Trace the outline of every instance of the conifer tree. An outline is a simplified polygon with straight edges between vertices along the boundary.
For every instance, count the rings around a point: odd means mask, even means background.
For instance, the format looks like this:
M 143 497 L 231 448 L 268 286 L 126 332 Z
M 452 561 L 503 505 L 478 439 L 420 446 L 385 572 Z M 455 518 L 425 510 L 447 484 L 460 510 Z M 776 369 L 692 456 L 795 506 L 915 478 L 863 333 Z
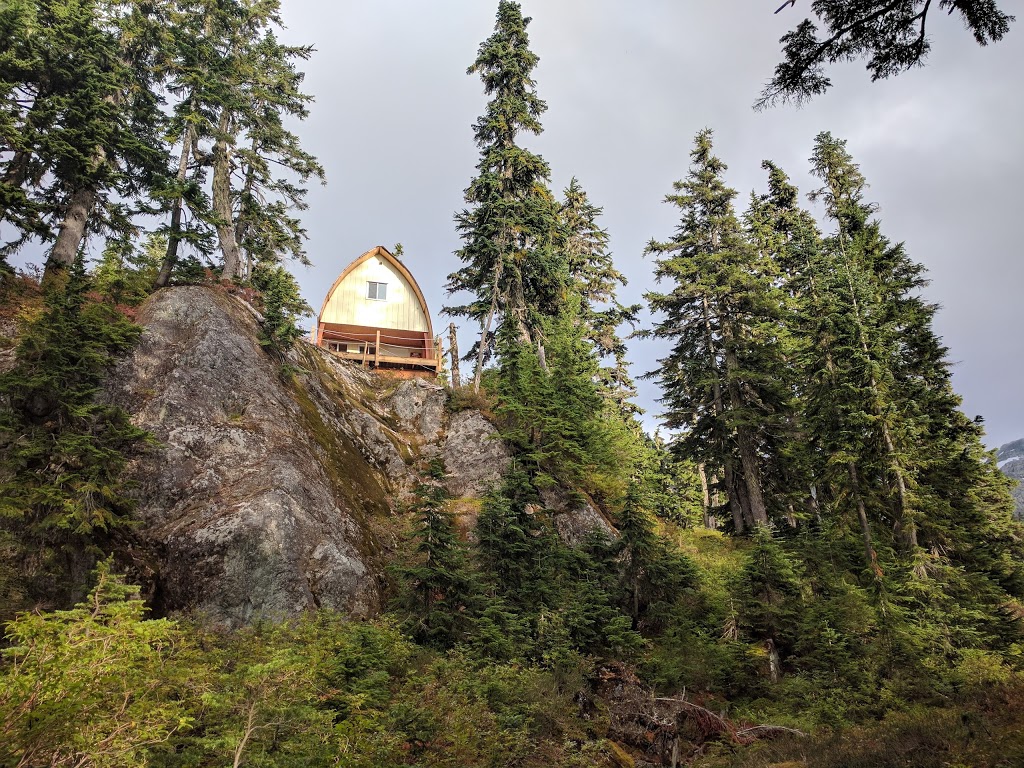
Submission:
M 650 334 L 674 343 L 669 356 L 661 360 L 661 370 L 647 374 L 662 385 L 668 428 L 685 430 L 683 445 L 690 458 L 722 477 L 737 533 L 769 522 L 764 460 L 766 436 L 780 423 L 787 394 L 776 373 L 784 365 L 777 341 L 775 316 L 779 305 L 769 274 L 748 240 L 734 212 L 732 201 L 736 194 L 721 181 L 726 166 L 712 154 L 711 132 L 706 129 L 697 135 L 689 177 L 674 184 L 677 193 L 665 199 L 680 209 L 681 221 L 671 241 L 650 243 L 646 252 L 658 255 L 655 273 L 659 281 L 669 281 L 670 292 L 645 294 L 652 308 L 663 315 Z
M 302 298 L 299 287 L 291 273 L 281 266 L 270 263 L 260 262 L 251 276 L 251 285 L 261 293 L 263 312 L 259 341 L 265 347 L 271 347 L 282 352 L 288 350 L 303 333 L 296 321 L 311 314 L 312 310 L 308 303 Z
M 480 47 L 476 61 L 467 72 L 480 74 L 489 100 L 486 111 L 474 125 L 475 140 L 481 152 L 478 173 L 464 193 L 468 207 L 454 217 L 464 245 L 458 253 L 465 266 L 448 276 L 448 293 L 467 292 L 472 296 L 467 304 L 447 307 L 444 312 L 481 322 L 481 335 L 466 359 L 477 358 L 473 389 L 478 391 L 484 363 L 493 353 L 496 339 L 503 338 L 507 345 L 537 346 L 542 357 L 541 318 L 554 313 L 567 278 L 563 256 L 556 247 L 557 204 L 547 185 L 551 174 L 545 160 L 515 143 L 522 133 L 539 134 L 542 129 L 539 119 L 547 106 L 536 94 L 532 72 L 539 59 L 529 48 L 527 29 L 530 19 L 523 16 L 519 4 L 505 0 L 499 3 L 495 32 Z
M 627 610 L 635 626 L 651 631 L 663 629 L 669 621 L 671 607 L 696 580 L 696 570 L 686 557 L 673 549 L 658 534 L 652 511 L 655 479 L 649 467 L 644 466 L 634 476 L 616 517 L 619 536 L 617 547 L 619 553 L 621 579 Z
M 838 289 L 846 288 L 853 299 L 845 302 L 856 337 L 848 341 L 849 354 L 863 360 L 860 369 L 843 376 L 848 399 L 862 402 L 858 428 L 845 434 L 861 441 L 865 477 L 881 477 L 877 490 L 877 529 L 906 561 L 914 562 L 919 576 L 928 569 L 921 547 L 933 553 L 945 553 L 954 562 L 1008 584 L 1016 583 L 1015 568 L 1004 569 L 1015 546 L 1000 481 L 982 447 L 980 426 L 959 412 L 960 400 L 952 388 L 946 350 L 931 327 L 936 308 L 920 296 L 926 284 L 923 267 L 909 258 L 903 245 L 890 242 L 883 234 L 873 206 L 864 200 L 865 180 L 841 141 L 824 132 L 817 138 L 811 169 L 826 185 L 814 193 L 837 226 L 835 235 L 826 242 L 835 259 Z M 969 542 L 982 534 L 991 545 L 985 557 Z
M 47 292 L 45 311 L 26 328 L 16 351 L 16 366 L 0 376 L 0 525 L 10 526 L 22 543 L 19 554 L 40 583 L 29 586 L 34 593 L 62 594 L 75 589 L 74 569 L 98 553 L 116 532 L 128 524 L 130 505 L 119 482 L 128 450 L 147 437 L 145 432 L 131 424 L 125 411 L 97 399 L 101 383 L 116 360 L 132 348 L 142 330 L 106 301 L 98 301 L 89 295 L 92 286 L 79 258 L 71 265 L 65 290 L 54 289 Z M 62 574 L 66 583 L 45 584 L 46 580 Z
M 629 374 L 625 343 L 616 330 L 624 323 L 634 323 L 641 305 L 624 306 L 616 298 L 617 289 L 626 284 L 626 278 L 615 267 L 608 249 L 608 234 L 596 221 L 603 211 L 592 202 L 574 177 L 563 193 L 564 200 L 559 211 L 562 240 L 560 246 L 568 262 L 569 277 L 580 300 L 579 322 L 583 325 L 586 337 L 594 347 L 600 358 L 611 358 L 614 364 L 602 366 L 600 373 L 604 395 L 613 400 L 625 416 L 636 413 L 637 408 L 627 401 L 636 394 L 635 386 Z
M 178 243 L 184 239 L 203 248 L 205 232 L 182 229 L 182 203 L 188 193 L 196 218 L 213 225 L 224 262 L 222 276 L 227 279 L 251 279 L 257 260 L 274 263 L 293 257 L 306 264 L 304 248 L 305 231 L 292 211 L 304 209 L 305 184 L 312 178 L 323 179 L 323 169 L 312 155 L 302 149 L 298 137 L 284 126 L 285 118 L 305 118 L 310 97 L 300 90 L 303 75 L 295 68 L 295 62 L 309 57 L 312 49 L 307 46 L 281 45 L 273 30 L 282 25 L 278 0 L 253 4 L 233 1 L 224 3 L 205 2 L 184 11 L 172 88 L 182 94 L 172 126 L 174 138 L 181 145 L 174 195 L 171 201 L 168 252 L 157 284 L 165 284 L 177 258 Z M 198 194 L 194 187 L 208 167 L 212 183 L 209 197 Z M 207 152 L 201 148 L 203 140 L 212 143 Z
M 740 615 L 741 628 L 753 638 L 764 643 L 769 662 L 769 675 L 773 682 L 777 681 L 782 671 L 781 663 L 796 643 L 801 609 L 801 590 L 799 572 L 780 542 L 775 540 L 769 528 L 759 528 L 754 535 L 754 545 L 748 554 L 746 562 L 738 577 L 739 594 L 741 598 Z
M 867 480 L 877 468 L 872 462 L 877 458 L 863 432 L 871 406 L 856 378 L 871 368 L 858 341 L 858 309 L 866 300 L 856 292 L 862 281 L 853 280 L 838 251 L 823 239 L 812 216 L 798 206 L 798 192 L 780 168 L 767 161 L 763 165 L 769 172 L 769 193 L 755 198 L 748 213 L 748 226 L 754 244 L 777 265 L 781 282 L 785 353 L 795 375 L 785 378 L 799 402 L 799 413 L 792 414 L 794 441 L 790 442 L 786 478 L 790 485 L 790 496 L 798 505 L 801 498 L 818 523 L 831 523 L 831 515 L 856 515 L 868 570 L 879 576 L 876 536 L 869 520 L 875 490 Z
M 34 217 L 19 224 L 23 235 L 37 235 L 53 242 L 47 257 L 47 280 L 70 268 L 88 232 L 132 233 L 132 215 L 146 206 L 150 194 L 161 187 L 168 161 L 159 133 L 164 120 L 156 90 L 165 49 L 162 32 L 163 6 L 132 0 L 48 0 L 36 4 L 33 28 L 15 91 L 21 95 L 20 104 L 26 104 L 9 123 L 18 134 L 1 168 L 5 186 L 23 213 L 38 214 L 45 228 L 40 230 Z
M 217 116 L 216 107 L 221 100 L 219 91 L 225 87 L 224 76 L 227 65 L 223 49 L 230 27 L 237 22 L 241 9 L 237 3 L 197 3 L 177 6 L 171 11 L 175 32 L 172 39 L 173 52 L 167 86 L 178 98 L 167 126 L 167 141 L 177 150 L 177 164 L 173 179 L 169 180 L 165 204 L 169 208 L 170 220 L 166 226 L 167 244 L 160 270 L 154 282 L 155 289 L 166 286 L 179 259 L 179 248 L 184 242 L 206 255 L 211 252 L 215 220 L 210 199 L 203 189 L 208 161 L 200 142 L 212 137 Z M 192 221 L 185 221 L 186 213 L 191 213 Z
M 396 567 L 396 572 L 408 585 L 396 606 L 408 614 L 407 624 L 413 638 L 422 643 L 442 646 L 465 640 L 479 595 L 479 586 L 470 570 L 465 546 L 459 539 L 451 512 L 446 507 L 451 498 L 443 485 L 445 470 L 442 460 L 434 459 L 429 462 L 422 479 L 414 491 L 416 498 L 413 508 L 417 523 L 413 533 L 416 561 Z

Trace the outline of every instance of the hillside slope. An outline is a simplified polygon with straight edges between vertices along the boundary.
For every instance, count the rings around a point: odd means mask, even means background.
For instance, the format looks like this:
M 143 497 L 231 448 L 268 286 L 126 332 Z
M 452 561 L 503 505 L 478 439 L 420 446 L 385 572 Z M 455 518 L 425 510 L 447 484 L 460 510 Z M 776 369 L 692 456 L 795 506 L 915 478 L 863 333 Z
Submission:
M 212 287 L 165 288 L 144 305 L 139 318 L 146 331 L 134 353 L 119 366 L 108 385 L 108 396 L 157 440 L 133 460 L 129 473 L 140 521 L 135 545 L 124 555 L 133 577 L 146 585 L 151 602 L 160 614 L 194 608 L 221 625 L 236 626 L 263 617 L 281 617 L 319 606 L 367 616 L 380 607 L 386 554 L 396 544 L 393 517 L 414 482 L 417 458 L 442 453 L 451 471 L 449 483 L 458 496 L 476 497 L 501 475 L 508 461 L 507 451 L 479 411 L 449 412 L 445 390 L 422 380 L 395 383 L 336 360 L 308 344 L 299 344 L 284 366 L 258 346 L 255 314 L 240 300 Z

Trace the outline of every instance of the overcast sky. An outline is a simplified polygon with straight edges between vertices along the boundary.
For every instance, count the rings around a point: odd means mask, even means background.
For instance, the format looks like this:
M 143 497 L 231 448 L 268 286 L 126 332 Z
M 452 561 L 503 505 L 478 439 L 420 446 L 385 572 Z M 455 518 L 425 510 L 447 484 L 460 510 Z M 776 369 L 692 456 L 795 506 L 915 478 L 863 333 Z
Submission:
M 652 263 L 641 254 L 650 238 L 668 239 L 678 221 L 674 209 L 661 201 L 686 171 L 694 134 L 704 126 L 714 129 L 716 152 L 728 165 L 727 181 L 738 190 L 741 209 L 751 191 L 765 189 L 761 160 L 774 159 L 805 192 L 813 186 L 806 170 L 815 135 L 824 129 L 848 140 L 848 148 L 866 176 L 886 234 L 927 267 L 932 281 L 926 298 L 943 305 L 936 322 L 954 363 L 954 382 L 969 416 L 983 415 L 992 447 L 1024 436 L 1024 398 L 1018 395 L 1024 364 L 1020 304 L 1024 266 L 1018 233 L 1024 213 L 1024 87 L 1024 18 L 1000 44 L 980 49 L 955 18 L 936 12 L 928 21 L 935 48 L 926 67 L 873 85 L 859 63 L 831 69 L 835 88 L 802 109 L 782 107 L 756 114 L 750 107 L 779 59 L 778 38 L 801 19 L 809 0 L 774 15 L 779 0 L 523 0 L 533 49 L 541 58 L 534 78 L 550 110 L 542 117 L 545 133 L 522 141 L 550 163 L 557 192 L 575 175 L 603 212 L 617 266 L 631 281 L 621 297 L 630 304 L 652 287 Z M 311 190 L 305 220 L 313 268 L 294 268 L 306 298 L 316 310 L 336 276 L 351 260 L 375 245 L 404 244 L 404 258 L 426 294 L 436 333 L 446 329 L 444 279 L 460 265 L 453 253 L 459 246 L 452 219 L 479 158 L 470 127 L 486 104 L 478 77 L 465 74 L 481 41 L 492 33 L 497 0 L 361 0 L 282 0 L 287 42 L 313 45 L 317 50 L 306 65 L 306 90 L 316 98 L 309 118 L 297 128 L 304 144 L 326 167 L 328 184 Z M 635 376 L 651 369 L 667 349 L 661 341 L 631 342 Z M 655 384 L 640 381 L 640 404 L 652 429 L 659 409 Z M 461 349 L 468 349 L 477 330 L 462 320 Z M 1003 0 L 1010 12 L 1020 3 Z
M 936 13 L 930 23 L 934 48 L 927 67 L 873 85 L 859 63 L 833 69 L 834 89 L 801 110 L 785 106 L 757 114 L 750 107 L 779 57 L 778 38 L 803 17 L 806 1 L 773 16 L 779 0 L 523 0 L 533 49 L 541 58 L 535 73 L 539 94 L 548 104 L 543 135 L 522 140 L 550 163 L 556 191 L 575 175 L 603 212 L 617 266 L 631 281 L 622 298 L 635 302 L 652 284 L 652 263 L 641 254 L 649 238 L 667 239 L 677 222 L 674 209 L 662 202 L 673 182 L 686 174 L 693 135 L 704 126 L 714 129 L 716 152 L 728 165 L 727 181 L 739 191 L 741 208 L 751 190 L 764 190 L 761 159 L 772 158 L 787 170 L 805 193 L 811 186 L 806 167 L 815 134 L 826 129 L 847 140 L 870 185 L 869 197 L 879 204 L 884 233 L 906 243 L 911 257 L 925 264 L 932 280 L 926 297 L 943 305 L 936 322 L 955 364 L 955 383 L 969 415 L 983 415 L 992 446 L 1024 435 L 1024 399 L 1020 396 L 1022 340 L 1019 306 L 1024 268 L 1019 242 L 1024 170 L 1024 33 L 1017 24 L 1005 41 L 985 49 L 977 46 L 955 18 Z M 329 184 L 311 191 L 306 219 L 312 268 L 297 270 L 306 297 L 317 310 L 329 285 L 348 262 L 374 245 L 404 244 L 405 259 L 427 297 L 437 333 L 443 328 L 444 278 L 459 265 L 453 253 L 460 245 L 451 220 L 478 161 L 470 126 L 486 105 L 479 79 L 465 73 L 481 41 L 492 33 L 497 2 L 482 0 L 335 2 L 284 0 L 287 41 L 313 44 L 317 50 L 307 65 L 306 89 L 317 99 L 300 130 L 304 145 L 324 162 Z M 635 342 L 630 346 L 636 375 L 651 368 L 665 349 L 661 342 Z M 653 414 L 658 411 L 656 386 L 641 382 L 640 404 Z M 467 349 L 476 330 L 463 322 L 461 348 Z

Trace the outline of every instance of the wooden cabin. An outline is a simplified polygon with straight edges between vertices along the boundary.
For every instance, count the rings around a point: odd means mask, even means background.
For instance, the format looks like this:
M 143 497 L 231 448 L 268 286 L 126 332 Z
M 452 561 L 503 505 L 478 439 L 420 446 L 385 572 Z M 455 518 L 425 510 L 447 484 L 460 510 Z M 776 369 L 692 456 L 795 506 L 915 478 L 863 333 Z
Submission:
M 313 342 L 338 356 L 381 371 L 404 377 L 416 376 L 433 377 L 439 371 L 441 350 L 435 343 L 430 315 L 423 295 L 413 276 L 397 257 L 381 245 L 365 253 L 348 265 L 331 287 L 322 305 L 313 334 Z

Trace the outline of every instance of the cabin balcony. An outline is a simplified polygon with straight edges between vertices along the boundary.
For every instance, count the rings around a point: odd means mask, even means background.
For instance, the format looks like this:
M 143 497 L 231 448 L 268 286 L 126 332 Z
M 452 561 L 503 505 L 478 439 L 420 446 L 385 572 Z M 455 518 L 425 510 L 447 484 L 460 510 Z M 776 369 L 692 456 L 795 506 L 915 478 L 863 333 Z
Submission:
M 441 368 L 441 350 L 429 333 L 421 332 L 328 323 L 317 329 L 316 343 L 336 356 L 383 372 L 434 377 Z

